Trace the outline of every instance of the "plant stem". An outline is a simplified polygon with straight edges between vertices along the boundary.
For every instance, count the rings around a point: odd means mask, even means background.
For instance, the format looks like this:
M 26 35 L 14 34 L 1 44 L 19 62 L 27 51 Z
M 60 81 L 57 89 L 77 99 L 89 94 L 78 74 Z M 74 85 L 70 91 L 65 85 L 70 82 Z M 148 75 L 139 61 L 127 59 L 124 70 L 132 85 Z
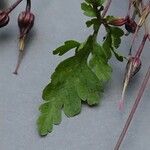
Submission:
M 136 99 L 134 103 L 131 111 L 128 118 L 122 131 L 120 136 L 114 149 L 115 150 L 119 150 L 121 144 L 125 136 L 131 122 L 138 106 L 138 105 L 141 100 L 141 98 L 143 94 L 145 89 L 150 77 L 150 65 L 149 67 L 143 82 L 140 88 Z
M 24 44 L 26 35 L 22 37 L 19 39 L 19 53 L 16 67 L 14 72 L 13 72 L 16 76 L 18 74 L 18 70 L 20 65 L 23 58 L 24 52 L 24 47 L 25 45 Z
M 132 57 L 130 57 L 127 64 L 126 68 L 126 72 L 125 73 L 123 87 L 121 97 L 121 101 L 120 99 L 119 103 L 118 107 L 119 105 L 119 110 L 122 111 L 123 111 L 124 107 L 124 103 L 125 99 L 124 100 L 125 96 L 125 93 L 130 80 L 133 66 L 132 59 Z
M 26 11 L 29 12 L 30 12 L 31 6 L 31 0 L 27 0 Z
M 133 36 L 132 43 L 131 41 L 131 46 L 129 51 L 129 55 L 132 55 L 132 48 L 136 38 L 138 32 L 143 24 L 144 23 L 145 23 L 148 16 L 150 12 L 150 3 L 148 3 L 146 8 L 144 9 L 146 10 L 141 11 L 141 14 L 140 19 L 137 26 L 136 30 Z
M 113 0 L 108 0 L 105 8 L 103 11 L 102 16 L 102 18 L 104 18 L 109 8 L 112 1 Z
M 137 26 L 136 30 L 133 36 L 132 43 L 131 41 L 131 46 L 129 50 L 129 54 L 127 55 L 131 56 L 132 55 L 132 51 L 133 45 L 135 41 L 137 34 L 140 28 L 141 27 Z
M 97 7 L 98 6 L 93 5 L 93 7 L 96 11 L 96 16 L 98 21 L 100 21 L 104 18 L 109 8 L 112 1 L 113 0 L 108 0 L 104 10 L 103 11 L 102 16 L 100 13 Z M 101 21 L 98 27 L 97 30 L 94 30 L 93 37 L 95 40 L 97 37 L 97 35 L 99 31 L 101 25 Z
M 141 54 L 145 44 L 148 37 L 148 34 L 145 34 L 142 41 L 140 46 L 136 53 L 135 58 L 139 58 Z
M 132 4 L 132 0 L 129 0 L 129 4 L 128 9 L 127 16 L 130 16 L 130 12 Z
M 17 0 L 14 4 L 9 7 L 5 12 L 8 14 L 18 6 L 19 3 L 20 5 L 20 2 L 24 1 L 22 0 Z

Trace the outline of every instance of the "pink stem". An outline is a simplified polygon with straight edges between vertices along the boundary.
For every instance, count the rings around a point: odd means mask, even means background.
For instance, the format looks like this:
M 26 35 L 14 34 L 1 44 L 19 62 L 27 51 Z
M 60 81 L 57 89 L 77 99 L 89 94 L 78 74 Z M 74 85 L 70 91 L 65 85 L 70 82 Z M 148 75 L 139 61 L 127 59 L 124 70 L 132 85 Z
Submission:
M 19 3 L 23 1 L 24 0 L 17 0 L 14 4 L 7 9 L 6 12 L 8 14 L 14 9 L 18 6 Z
M 113 0 L 108 0 L 105 8 L 102 14 L 103 19 L 104 18 L 109 8 L 112 1 Z
M 148 37 L 148 34 L 145 34 L 142 41 L 140 46 L 136 53 L 135 58 L 139 58 L 141 54 L 144 47 L 146 41 Z
M 127 16 L 130 16 L 130 12 L 132 4 L 132 0 L 129 0 L 129 5 L 128 9 Z
M 31 0 L 27 0 L 26 11 L 29 12 L 30 12 L 31 6 Z
M 122 131 L 115 147 L 114 150 L 119 150 L 121 144 L 125 136 L 131 122 L 135 113 L 139 103 L 141 100 L 141 98 L 143 94 L 147 84 L 148 84 L 148 83 L 150 76 L 150 65 L 149 67 L 143 82 L 140 88 L 136 99 L 133 106 L 128 118 Z
M 138 32 L 140 28 L 141 27 L 137 26 L 136 30 L 133 36 L 132 43 L 131 41 L 131 46 L 129 51 L 129 55 L 131 55 L 132 51 L 132 48 L 136 38 Z

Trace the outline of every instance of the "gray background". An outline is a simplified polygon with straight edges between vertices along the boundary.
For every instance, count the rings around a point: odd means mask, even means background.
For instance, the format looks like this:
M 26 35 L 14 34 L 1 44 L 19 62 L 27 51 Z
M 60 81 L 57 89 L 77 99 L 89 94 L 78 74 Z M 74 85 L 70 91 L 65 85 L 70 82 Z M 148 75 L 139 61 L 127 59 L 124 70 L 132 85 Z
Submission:
M 116 63 L 115 59 L 112 59 L 111 63 L 113 67 L 113 73 L 112 80 L 107 84 L 101 104 L 94 108 L 90 108 L 86 105 L 83 105 L 81 114 L 73 118 L 68 118 L 63 115 L 62 123 L 58 126 L 54 126 L 54 131 L 46 137 L 42 138 L 38 135 L 36 127 L 36 120 L 39 114 L 38 108 L 42 101 L 41 95 L 43 89 L 48 82 L 52 73 L 59 62 L 70 55 L 72 54 L 69 53 L 62 57 L 54 56 L 52 54 L 52 50 L 57 47 L 66 40 L 71 39 L 75 39 L 83 42 L 87 36 L 91 33 L 91 29 L 86 29 L 84 22 L 87 20 L 80 9 L 80 4 L 83 0 L 33 0 L 33 11 L 36 16 L 36 20 L 34 29 L 31 34 L 26 49 L 26 54 L 21 65 L 18 76 L 11 74 L 14 70 L 18 53 L 17 48 L 18 36 L 17 17 L 20 11 L 24 9 L 25 4 L 24 2 L 10 15 L 11 19 L 9 24 L 7 27 L 0 29 L 0 149 L 3 150 L 112 150 L 119 135 L 133 103 L 139 86 L 148 67 L 149 63 L 150 52 L 149 48 L 150 44 L 147 42 L 142 58 L 143 65 L 141 70 L 134 80 L 128 91 L 126 98 L 126 108 L 124 112 L 120 113 L 117 107 L 117 103 L 120 98 L 121 88 L 121 82 L 124 69 L 126 63 Z M 143 99 L 131 125 L 128 133 L 121 147 L 121 150 L 149 150 L 150 144 L 150 99 L 149 101 L 150 93 L 150 83 L 143 97 Z M 124 16 L 126 15 L 127 6 L 127 1 L 123 0 L 113 0 L 113 2 L 110 10 L 113 15 Z M 130 44 L 130 37 L 125 37 L 119 50 L 126 55 Z M 142 38 L 141 33 L 138 36 L 137 42 Z M 15 0 L 10 0 L 6 3 L 11 4 Z M 105 32 L 101 29 L 101 36 Z M 138 45 L 134 45 L 135 49 Z

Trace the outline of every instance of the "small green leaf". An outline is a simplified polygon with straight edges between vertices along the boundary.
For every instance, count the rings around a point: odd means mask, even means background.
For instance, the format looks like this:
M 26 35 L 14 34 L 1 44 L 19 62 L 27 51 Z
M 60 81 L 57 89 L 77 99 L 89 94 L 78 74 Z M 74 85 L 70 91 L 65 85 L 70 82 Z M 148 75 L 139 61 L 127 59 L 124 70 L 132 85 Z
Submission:
M 93 24 L 93 29 L 96 30 L 99 28 L 100 22 L 95 18 L 93 19 L 92 19 L 86 22 L 87 27 L 91 27 Z
M 53 51 L 53 54 L 59 54 L 60 56 L 72 49 L 75 48 L 79 47 L 80 45 L 80 43 L 76 41 L 72 40 L 68 40 L 70 41 L 66 41 L 63 46 L 58 47 L 58 48 Z
M 122 62 L 124 57 L 114 50 L 116 49 L 120 46 L 121 40 L 121 38 L 124 34 L 123 30 L 117 27 L 109 27 L 106 37 L 106 38 L 103 44 L 103 47 L 107 52 L 108 55 L 109 53 L 108 58 L 112 57 L 111 56 L 111 51 L 112 51 L 117 59 L 118 60 Z
M 84 16 L 85 15 L 89 17 L 96 17 L 96 15 L 95 11 L 91 5 L 83 2 L 82 4 L 81 2 L 81 8 L 84 12 Z
M 116 27 L 110 27 L 111 31 L 111 34 L 114 36 L 118 37 L 122 37 L 124 35 L 124 31 L 120 28 Z
M 93 19 L 86 22 L 87 27 L 90 27 L 94 24 Z
M 121 41 L 121 38 L 124 34 L 123 30 L 117 27 L 112 27 L 110 28 L 111 32 L 112 44 L 113 47 L 117 49 L 120 45 Z

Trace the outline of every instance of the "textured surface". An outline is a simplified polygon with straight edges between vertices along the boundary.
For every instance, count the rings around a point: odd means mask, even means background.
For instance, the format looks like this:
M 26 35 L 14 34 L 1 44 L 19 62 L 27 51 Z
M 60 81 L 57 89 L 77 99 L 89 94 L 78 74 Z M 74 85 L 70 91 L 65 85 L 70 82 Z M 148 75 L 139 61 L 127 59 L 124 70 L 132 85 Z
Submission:
M 48 82 L 50 77 L 58 63 L 65 57 L 72 54 L 70 53 L 62 57 L 53 56 L 51 51 L 68 39 L 83 40 L 89 35 L 90 30 L 85 28 L 84 22 L 88 18 L 84 17 L 80 9 L 80 4 L 83 0 L 33 0 L 33 11 L 36 16 L 36 21 L 34 30 L 31 36 L 29 44 L 27 46 L 27 52 L 21 66 L 18 77 L 12 74 L 14 70 L 18 53 L 17 48 L 17 42 L 18 30 L 16 20 L 19 13 L 24 7 L 24 2 L 19 6 L 11 16 L 10 22 L 8 26 L 0 30 L 0 150 L 25 150 L 29 149 L 34 150 L 86 150 L 112 150 L 130 110 L 132 104 L 144 74 L 149 64 L 150 51 L 149 50 L 150 44 L 146 43 L 145 51 L 142 56 L 143 67 L 140 72 L 136 77 L 128 90 L 126 105 L 126 109 L 124 113 L 120 113 L 117 108 L 117 103 L 120 98 L 122 74 L 125 64 L 120 63 L 114 64 L 112 59 L 113 71 L 113 75 L 112 79 L 108 84 L 104 96 L 100 105 L 94 108 L 90 108 L 86 105 L 83 105 L 82 113 L 74 118 L 66 118 L 64 115 L 61 125 L 55 127 L 53 132 L 44 138 L 39 137 L 36 127 L 36 120 L 39 114 L 38 108 L 42 101 L 41 96 L 41 92 L 42 90 Z M 150 95 L 150 83 L 149 83 L 141 104 L 131 125 L 127 136 L 122 145 L 121 150 L 148 150 L 150 146 L 149 140 L 150 136 L 150 132 L 149 128 L 150 124 L 150 108 L 150 103 L 149 99 Z M 110 11 L 115 15 L 126 15 L 127 2 L 123 0 L 114 0 Z M 124 38 L 123 42 L 119 50 L 124 54 L 126 54 L 130 43 L 130 38 Z M 139 34 L 138 38 L 139 42 L 141 37 Z M 10 3 L 14 1 L 9 0 Z M 135 45 L 136 48 L 139 45 Z

